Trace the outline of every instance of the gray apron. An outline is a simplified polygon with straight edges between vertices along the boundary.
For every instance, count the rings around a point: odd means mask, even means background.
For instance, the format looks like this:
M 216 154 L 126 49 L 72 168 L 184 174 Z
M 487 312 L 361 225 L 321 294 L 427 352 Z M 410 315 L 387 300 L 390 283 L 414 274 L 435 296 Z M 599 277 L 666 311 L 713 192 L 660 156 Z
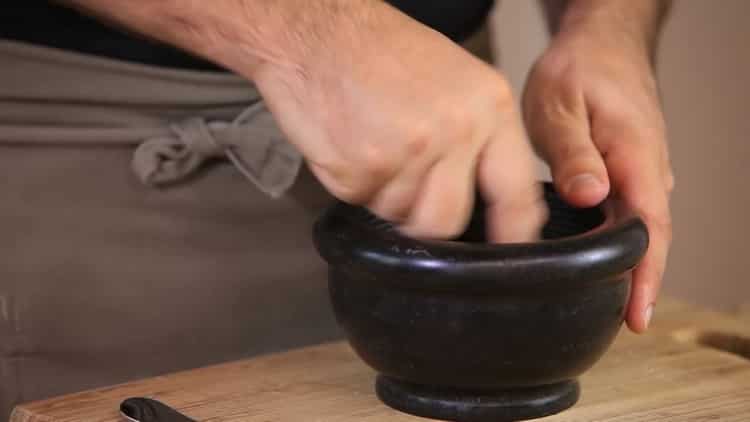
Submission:
M 330 311 L 325 283 L 326 269 L 310 242 L 313 219 L 333 200 L 306 170 L 300 156 L 285 140 L 252 84 L 232 74 L 166 69 L 0 40 L 0 383 L 0 420 L 4 420 L 18 403 L 334 339 L 340 335 Z M 489 57 L 484 30 L 467 43 L 485 57 Z

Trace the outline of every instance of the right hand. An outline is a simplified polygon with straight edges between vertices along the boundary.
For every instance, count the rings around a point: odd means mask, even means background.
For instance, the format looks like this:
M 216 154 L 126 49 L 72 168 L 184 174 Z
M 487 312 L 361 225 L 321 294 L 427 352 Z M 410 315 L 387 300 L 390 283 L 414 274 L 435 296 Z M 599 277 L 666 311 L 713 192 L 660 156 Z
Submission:
M 472 211 L 475 189 L 479 188 L 488 208 L 488 239 L 498 242 L 530 241 L 537 237 L 546 213 L 535 171 L 532 148 L 525 141 L 523 127 L 507 82 L 494 68 L 475 58 L 443 36 L 381 2 L 346 1 L 358 7 L 348 8 L 344 2 L 337 15 L 315 30 L 297 32 L 294 42 L 306 45 L 290 49 L 299 53 L 263 62 L 253 74 L 253 78 L 286 135 L 305 157 L 313 173 L 331 193 L 343 201 L 365 206 L 381 218 L 394 222 L 408 235 L 430 238 L 450 238 L 460 234 L 465 227 Z

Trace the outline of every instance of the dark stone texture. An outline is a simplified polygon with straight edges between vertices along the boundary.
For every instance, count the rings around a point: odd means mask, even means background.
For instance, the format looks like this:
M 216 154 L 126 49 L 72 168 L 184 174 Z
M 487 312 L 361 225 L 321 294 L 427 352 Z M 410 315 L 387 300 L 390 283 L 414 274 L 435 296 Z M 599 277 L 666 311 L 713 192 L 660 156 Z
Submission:
M 573 405 L 578 397 L 577 377 L 593 365 L 605 352 L 621 327 L 630 289 L 630 271 L 645 253 L 649 238 L 643 221 L 612 200 L 592 209 L 574 209 L 561 202 L 550 185 L 544 185 L 551 216 L 544 229 L 544 241 L 524 244 L 485 244 L 481 201 L 466 233 L 455 241 L 429 241 L 407 238 L 362 208 L 338 203 L 319 220 L 315 228 L 316 247 L 330 265 L 329 288 L 334 311 L 353 348 L 363 360 L 381 375 L 377 384 L 378 396 L 387 404 L 402 411 L 430 418 L 469 422 L 491 422 L 537 418 L 561 411 Z

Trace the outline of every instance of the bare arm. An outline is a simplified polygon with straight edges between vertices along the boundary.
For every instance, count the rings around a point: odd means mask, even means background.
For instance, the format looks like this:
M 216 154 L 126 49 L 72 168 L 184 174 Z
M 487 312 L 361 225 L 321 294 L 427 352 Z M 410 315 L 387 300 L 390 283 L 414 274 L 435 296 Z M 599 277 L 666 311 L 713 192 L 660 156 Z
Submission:
M 582 27 L 587 27 L 592 33 L 603 32 L 616 32 L 623 41 L 640 46 L 653 58 L 655 54 L 662 26 L 671 8 L 672 0 L 640 0 L 630 1 L 614 0 L 539 0 L 542 5 L 550 32 L 554 35 L 564 31 Z
M 477 187 L 487 202 L 489 237 L 497 241 L 523 241 L 537 236 L 546 211 L 536 179 L 532 150 L 524 139 L 522 122 L 506 80 L 498 72 L 446 38 L 380 0 L 60 0 L 65 3 L 135 31 L 198 54 L 254 81 L 284 133 L 303 155 L 313 173 L 332 194 L 345 201 L 366 206 L 378 216 L 397 223 L 402 230 L 414 236 L 444 238 L 460 234 L 468 221 Z
M 369 0 L 321 0 L 312 2 L 305 0 L 288 0 L 284 1 L 264 0 L 245 1 L 241 0 L 195 1 L 166 0 L 58 0 L 63 4 L 71 6 L 113 24 L 181 48 L 192 53 L 222 64 L 247 77 L 253 76 L 262 65 L 267 64 L 283 67 L 299 67 L 305 60 L 304 55 L 314 53 L 316 43 L 331 43 L 333 37 L 356 29 L 354 25 L 361 25 L 369 13 L 375 16 L 374 7 L 377 1 Z

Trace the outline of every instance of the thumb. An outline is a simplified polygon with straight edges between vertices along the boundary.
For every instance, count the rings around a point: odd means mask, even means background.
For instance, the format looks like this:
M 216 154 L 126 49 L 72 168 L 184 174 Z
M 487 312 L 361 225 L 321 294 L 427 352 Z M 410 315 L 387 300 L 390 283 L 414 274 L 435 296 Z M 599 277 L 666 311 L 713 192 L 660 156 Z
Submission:
M 532 142 L 539 153 L 549 165 L 556 188 L 565 200 L 574 206 L 581 207 L 590 207 L 596 205 L 606 198 L 609 192 L 609 181 L 604 160 L 591 138 L 587 115 L 582 98 L 566 100 L 546 97 L 539 102 L 527 101 L 524 105 L 526 122 Z

